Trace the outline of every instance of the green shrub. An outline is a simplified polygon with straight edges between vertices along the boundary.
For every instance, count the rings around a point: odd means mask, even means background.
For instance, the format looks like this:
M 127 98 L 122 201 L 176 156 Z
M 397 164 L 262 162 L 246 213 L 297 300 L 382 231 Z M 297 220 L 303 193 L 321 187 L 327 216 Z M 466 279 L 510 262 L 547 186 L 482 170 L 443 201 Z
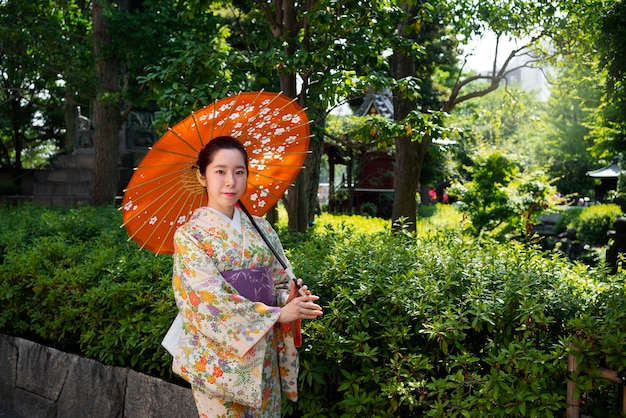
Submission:
M 623 417 L 621 399 L 622 387 L 600 377 L 601 367 L 617 371 L 626 370 L 626 287 L 626 275 L 621 274 L 600 278 L 587 278 L 585 298 L 588 302 L 581 314 L 570 321 L 571 334 L 563 343 L 571 345 L 570 350 L 576 357 L 579 372 L 572 375 L 576 382 L 578 391 L 584 401 L 581 410 L 590 416 L 601 417 Z
M 584 209 L 581 213 L 575 225 L 578 231 L 577 237 L 581 241 L 594 244 L 606 244 L 608 240 L 607 232 L 612 229 L 614 221 L 623 214 L 620 206 L 615 204 L 601 204 L 590 206 Z
M 375 203 L 368 202 L 366 202 L 361 205 L 361 211 L 363 216 L 372 217 L 377 215 L 378 208 Z
M 560 233 L 565 232 L 568 228 L 572 228 L 576 226 L 579 217 L 584 208 L 582 207 L 577 207 L 564 210 L 560 212 L 555 224 L 555 233 Z
M 415 235 L 391 233 L 388 222 L 355 216 L 334 218 L 323 214 L 307 234 L 289 234 L 282 225 L 277 228 L 295 270 L 322 299 L 324 317 L 303 324 L 304 343 L 301 351 L 300 402 L 284 403 L 288 417 L 407 417 L 560 416 L 564 415 L 568 352 L 577 353 L 583 373 L 571 375 L 587 398 L 582 411 L 609 418 L 621 416 L 612 392 L 617 388 L 598 377 L 598 366 L 619 370 L 626 368 L 623 355 L 626 342 L 626 272 L 608 277 L 602 269 L 595 269 L 516 243 L 499 244 L 465 237 L 447 228 L 445 234 L 432 231 Z M 46 209 L 28 206 L 0 208 L 0 304 L 0 332 L 28 338 L 65 350 L 79 352 L 106 364 L 124 366 L 177 381 L 170 371 L 171 358 L 159 344 L 176 313 L 171 287 L 171 258 L 140 251 L 119 226 L 122 216 L 113 208 Z M 420 221 L 438 224 L 435 213 Z
M 578 207 L 565 210 L 560 214 L 555 225 L 555 231 L 559 233 L 563 232 L 569 228 L 576 228 L 577 232 L 577 239 L 583 242 L 596 245 L 602 245 L 608 243 L 608 237 L 607 232 L 613 228 L 614 221 L 623 214 L 621 207 L 615 204 L 598 204 L 585 207 Z
M 110 365 L 129 366 L 148 373 L 171 377 L 168 355 L 160 345 L 161 339 L 176 314 L 171 287 L 171 256 L 156 257 L 151 253 L 139 250 L 136 244 L 128 242 L 125 230 L 120 228 L 121 216 L 114 208 L 97 208 L 87 207 L 74 209 L 22 207 L 18 210 L 14 207 L 0 207 L 0 254 L 2 258 L 0 273 L 4 279 L 0 284 L 0 302 L 3 306 L 0 316 L 0 331 L 28 338 L 66 350 L 81 353 Z
M 386 233 L 364 236 L 347 233 L 341 244 L 336 244 L 331 258 L 321 266 L 322 277 L 317 286 L 323 300 L 327 301 L 324 317 L 307 325 L 305 334 L 307 345 L 302 355 L 301 394 L 297 409 L 304 417 L 367 416 L 379 417 L 446 416 L 557 416 L 565 409 L 565 347 L 558 342 L 569 334 L 565 324 L 585 302 L 570 279 L 586 273 L 585 268 L 557 258 L 547 260 L 538 250 L 525 248 L 518 244 L 483 244 L 453 236 L 438 235 L 420 239 Z
M 473 157 L 473 165 L 466 168 L 471 175 L 471 180 L 454 182 L 448 190 L 449 194 L 458 198 L 460 207 L 471 222 L 467 222 L 468 231 L 477 236 L 485 234 L 495 237 L 503 238 L 510 234 L 526 234 L 530 225 L 537 223 L 539 215 L 551 204 L 552 196 L 556 196 L 556 190 L 542 172 L 528 172 L 521 170 L 521 166 L 510 157 L 498 151 L 490 150 L 479 150 Z

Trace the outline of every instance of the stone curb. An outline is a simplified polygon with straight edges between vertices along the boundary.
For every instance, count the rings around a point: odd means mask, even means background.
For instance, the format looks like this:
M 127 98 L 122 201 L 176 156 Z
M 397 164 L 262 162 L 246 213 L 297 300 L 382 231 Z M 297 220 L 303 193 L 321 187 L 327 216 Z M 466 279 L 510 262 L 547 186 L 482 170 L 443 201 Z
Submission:
M 190 389 L 155 377 L 139 373 L 128 368 L 107 366 L 88 358 L 64 352 L 23 339 L 0 334 L 0 377 L 0 405 L 20 416 L 30 418 L 84 417 L 97 418 L 101 417 L 154 418 L 186 418 L 199 416 Z

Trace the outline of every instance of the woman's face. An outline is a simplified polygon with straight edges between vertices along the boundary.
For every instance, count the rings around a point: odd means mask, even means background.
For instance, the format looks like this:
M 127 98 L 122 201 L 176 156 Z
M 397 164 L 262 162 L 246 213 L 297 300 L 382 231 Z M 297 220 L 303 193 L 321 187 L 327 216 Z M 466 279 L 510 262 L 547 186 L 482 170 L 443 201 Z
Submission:
M 213 160 L 206 168 L 205 175 L 206 187 L 208 195 L 208 206 L 213 208 L 221 212 L 230 217 L 233 216 L 234 206 L 246 190 L 247 178 L 246 168 L 244 158 L 241 152 L 236 149 L 221 149 L 215 153 Z

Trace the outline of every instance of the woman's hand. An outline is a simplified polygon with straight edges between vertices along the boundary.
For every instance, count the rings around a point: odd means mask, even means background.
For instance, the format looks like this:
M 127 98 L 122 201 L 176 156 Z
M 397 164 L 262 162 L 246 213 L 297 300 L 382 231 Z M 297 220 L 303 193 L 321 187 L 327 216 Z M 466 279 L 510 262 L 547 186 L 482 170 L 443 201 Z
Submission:
M 299 319 L 314 319 L 322 315 L 322 307 L 313 302 L 319 299 L 319 297 L 313 294 L 308 290 L 307 286 L 303 285 L 301 279 L 298 279 L 299 290 L 294 282 L 291 283 L 290 295 L 285 306 L 281 308 L 281 313 L 278 322 L 283 323 L 287 323 L 295 321 Z

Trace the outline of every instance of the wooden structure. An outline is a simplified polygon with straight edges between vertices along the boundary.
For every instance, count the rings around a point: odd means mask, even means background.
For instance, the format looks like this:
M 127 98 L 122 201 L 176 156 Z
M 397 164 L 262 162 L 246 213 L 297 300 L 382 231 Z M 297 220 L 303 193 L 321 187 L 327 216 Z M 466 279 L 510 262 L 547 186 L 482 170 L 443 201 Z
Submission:
M 349 149 L 346 156 L 335 146 L 327 146 L 325 150 L 329 158 L 330 210 L 339 212 L 367 214 L 385 218 L 391 218 L 395 183 L 395 159 L 390 152 L 381 151 L 374 147 L 370 150 L 361 150 Z M 393 104 L 390 92 L 368 92 L 365 97 L 362 104 L 355 113 L 356 116 L 380 115 L 389 119 L 393 119 Z M 335 183 L 335 164 L 346 164 L 346 174 L 337 190 L 332 190 Z M 355 170 L 359 173 L 354 175 Z
M 576 394 L 576 382 L 569 380 L 567 384 L 567 403 L 566 418 L 581 418 L 580 411 L 580 401 Z M 599 368 L 602 377 L 612 382 L 620 384 L 622 387 L 622 413 L 626 415 L 626 372 L 620 372 L 613 370 L 603 368 Z M 575 354 L 570 353 L 568 359 L 568 372 L 569 374 L 585 372 L 583 370 L 579 372 Z
M 603 202 L 607 193 L 612 190 L 616 190 L 619 176 L 622 172 L 618 165 L 618 160 L 616 157 L 612 163 L 600 169 L 589 171 L 585 174 L 590 177 L 599 179 L 600 183 L 595 186 L 595 200 L 599 202 Z

